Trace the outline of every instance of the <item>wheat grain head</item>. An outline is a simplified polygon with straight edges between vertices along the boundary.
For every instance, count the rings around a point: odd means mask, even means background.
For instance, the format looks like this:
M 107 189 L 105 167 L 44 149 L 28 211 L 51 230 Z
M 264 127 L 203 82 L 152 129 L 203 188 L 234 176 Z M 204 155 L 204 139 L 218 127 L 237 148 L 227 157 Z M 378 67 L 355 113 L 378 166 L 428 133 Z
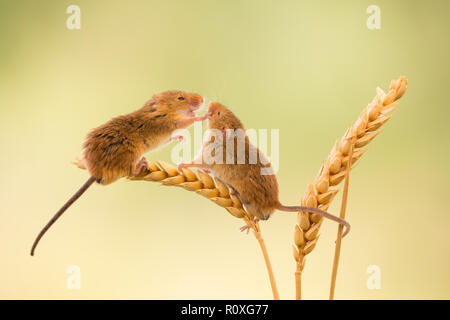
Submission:
M 396 80 L 392 80 L 390 84 L 388 94 L 384 93 L 382 89 L 377 88 L 375 97 L 363 110 L 356 121 L 346 132 L 339 142 L 335 143 L 327 158 L 322 165 L 315 179 L 314 184 L 309 183 L 306 193 L 301 202 L 302 205 L 314 207 L 327 211 L 338 190 L 330 187 L 337 186 L 345 177 L 347 163 L 349 160 L 349 153 L 352 141 L 354 137 L 354 149 L 351 161 L 351 167 L 368 149 L 362 149 L 378 135 L 380 127 L 391 118 L 391 114 L 400 104 L 396 101 L 401 98 L 407 89 L 407 78 L 403 76 Z M 294 243 L 292 247 L 294 259 L 296 263 L 296 277 L 298 282 L 305 265 L 306 257 L 315 247 L 319 238 L 319 231 L 323 221 L 322 217 L 314 213 L 298 212 L 297 223 L 294 228 Z M 302 295 L 297 287 L 297 298 Z
M 192 169 L 182 168 L 181 172 L 174 166 L 163 161 L 157 160 L 156 163 L 148 161 L 148 169 L 143 169 L 136 177 L 128 177 L 129 180 L 140 181 L 147 181 L 158 182 L 165 186 L 175 186 L 183 188 L 188 191 L 194 192 L 210 200 L 219 206 L 224 208 L 235 218 L 243 219 L 249 228 L 256 232 L 260 232 L 259 224 L 254 222 L 254 216 L 247 212 L 238 198 L 234 196 L 228 186 L 219 179 L 209 174 L 202 170 L 197 170 L 197 175 Z M 80 158 L 76 158 L 72 163 L 81 169 L 86 169 Z

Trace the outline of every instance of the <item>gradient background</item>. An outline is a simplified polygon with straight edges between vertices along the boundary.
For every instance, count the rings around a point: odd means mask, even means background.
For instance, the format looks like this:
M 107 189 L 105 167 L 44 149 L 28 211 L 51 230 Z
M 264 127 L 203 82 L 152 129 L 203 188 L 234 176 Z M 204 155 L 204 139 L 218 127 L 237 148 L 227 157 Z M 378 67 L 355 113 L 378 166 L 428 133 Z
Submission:
M 355 169 L 351 179 L 348 216 L 353 228 L 343 248 L 335 298 L 380 299 L 450 298 L 450 256 L 448 194 L 449 189 L 448 112 L 450 1 L 209 1 L 0 1 L 0 175 L 0 298 L 121 299 L 223 298 L 246 299 L 272 299 L 262 255 L 254 237 L 238 233 L 242 222 L 208 200 L 178 188 L 164 188 L 155 183 L 120 181 L 108 187 L 93 186 L 45 236 L 33 259 L 28 252 L 36 234 L 63 203 L 83 184 L 88 174 L 69 164 L 81 151 L 81 145 L 87 131 L 113 117 L 141 106 L 154 93 L 174 88 L 197 92 L 228 105 L 249 128 L 280 128 L 280 169 L 278 174 L 282 203 L 297 204 L 332 146 L 375 94 L 376 85 L 387 90 L 390 80 L 406 74 L 410 85 L 395 116 L 383 129 Z M 262 226 L 282 299 L 294 298 L 294 263 L 291 254 L 292 233 L 296 218 L 294 214 L 277 214 Z M 309 255 L 303 278 L 303 293 L 305 299 L 327 299 L 337 225 L 326 221 L 317 248 Z M 74 3 L 81 7 L 81 30 L 66 29 L 66 7 Z M 81 290 L 66 289 L 66 267 L 77 264 L 81 269 Z M 373 3 L 381 7 L 381 30 L 368 30 L 366 8 Z M 378 265 L 381 269 L 381 290 L 367 290 L 367 266 Z M 146 156 L 150 159 L 170 159 L 171 146 Z M 340 198 L 336 198 L 330 211 L 338 213 Z

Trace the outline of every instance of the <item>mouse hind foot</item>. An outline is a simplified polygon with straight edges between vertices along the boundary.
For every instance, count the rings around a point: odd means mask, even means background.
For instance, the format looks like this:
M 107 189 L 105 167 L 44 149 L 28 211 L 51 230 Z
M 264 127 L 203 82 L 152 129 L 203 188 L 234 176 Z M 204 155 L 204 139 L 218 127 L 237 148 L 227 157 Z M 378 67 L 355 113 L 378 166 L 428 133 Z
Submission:
M 250 229 L 252 228 L 247 224 L 243 226 L 239 229 L 242 232 L 246 231 L 246 234 L 248 234 Z M 256 224 L 260 221 L 260 219 L 256 217 L 253 219 L 253 223 Z
M 144 157 L 143 157 L 138 161 L 137 161 L 131 171 L 131 177 L 135 177 L 141 174 L 141 173 L 145 173 L 149 171 L 149 165 L 148 160 Z

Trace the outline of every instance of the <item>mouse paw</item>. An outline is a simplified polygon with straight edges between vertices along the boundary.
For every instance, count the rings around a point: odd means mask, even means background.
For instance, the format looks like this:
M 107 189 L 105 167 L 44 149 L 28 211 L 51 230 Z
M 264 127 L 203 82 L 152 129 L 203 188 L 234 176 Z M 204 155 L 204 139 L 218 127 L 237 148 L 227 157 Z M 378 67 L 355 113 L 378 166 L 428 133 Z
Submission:
M 246 234 L 248 234 L 251 228 L 248 224 L 245 225 L 240 228 L 241 233 L 242 232 L 246 231 Z M 259 218 L 255 217 L 253 221 L 254 224 L 256 225 L 260 220 Z
M 150 171 L 149 170 L 149 164 L 146 158 L 144 157 L 142 157 L 136 164 L 133 170 L 132 171 L 132 176 L 136 176 L 144 172 Z
M 197 116 L 192 119 L 195 121 L 203 121 L 207 119 L 207 116 L 205 115 L 203 116 Z

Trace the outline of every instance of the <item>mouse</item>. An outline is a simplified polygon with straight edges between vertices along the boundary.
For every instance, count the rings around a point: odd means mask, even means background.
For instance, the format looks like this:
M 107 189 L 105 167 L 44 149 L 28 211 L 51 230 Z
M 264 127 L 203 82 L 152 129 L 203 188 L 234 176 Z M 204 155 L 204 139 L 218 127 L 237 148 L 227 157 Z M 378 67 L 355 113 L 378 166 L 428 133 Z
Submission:
M 301 211 L 315 213 L 345 226 L 344 236 L 350 232 L 350 224 L 345 220 L 317 208 L 305 206 L 287 206 L 280 203 L 278 182 L 267 158 L 256 147 L 251 144 L 241 121 L 226 107 L 218 102 L 211 102 L 205 117 L 208 121 L 208 129 L 219 134 L 210 134 L 206 136 L 201 152 L 190 162 L 178 164 L 178 169 L 194 167 L 211 173 L 228 185 L 232 193 L 241 201 L 248 213 L 254 216 L 256 221 L 266 220 L 277 210 L 288 212 L 297 212 Z M 238 149 L 239 137 L 245 144 L 245 151 L 241 153 L 241 161 L 238 161 Z M 250 157 L 252 153 L 257 155 L 257 159 L 252 161 Z M 243 136 L 236 135 L 239 131 Z M 214 157 L 207 159 L 208 155 Z M 241 230 L 248 229 L 244 226 Z
M 172 90 L 156 94 L 140 108 L 128 114 L 118 116 L 91 130 L 87 135 L 84 142 L 81 162 L 86 168 L 90 177 L 72 197 L 63 205 L 39 233 L 33 244 L 30 254 L 33 256 L 37 245 L 42 237 L 64 212 L 93 184 L 108 185 L 123 177 L 138 175 L 141 171 L 148 168 L 148 162 L 142 155 L 176 139 L 182 139 L 182 136 L 172 136 L 175 130 L 187 128 L 195 122 L 204 120 L 205 116 L 200 117 L 194 113 L 204 102 L 204 98 L 198 94 L 185 92 L 177 90 Z

